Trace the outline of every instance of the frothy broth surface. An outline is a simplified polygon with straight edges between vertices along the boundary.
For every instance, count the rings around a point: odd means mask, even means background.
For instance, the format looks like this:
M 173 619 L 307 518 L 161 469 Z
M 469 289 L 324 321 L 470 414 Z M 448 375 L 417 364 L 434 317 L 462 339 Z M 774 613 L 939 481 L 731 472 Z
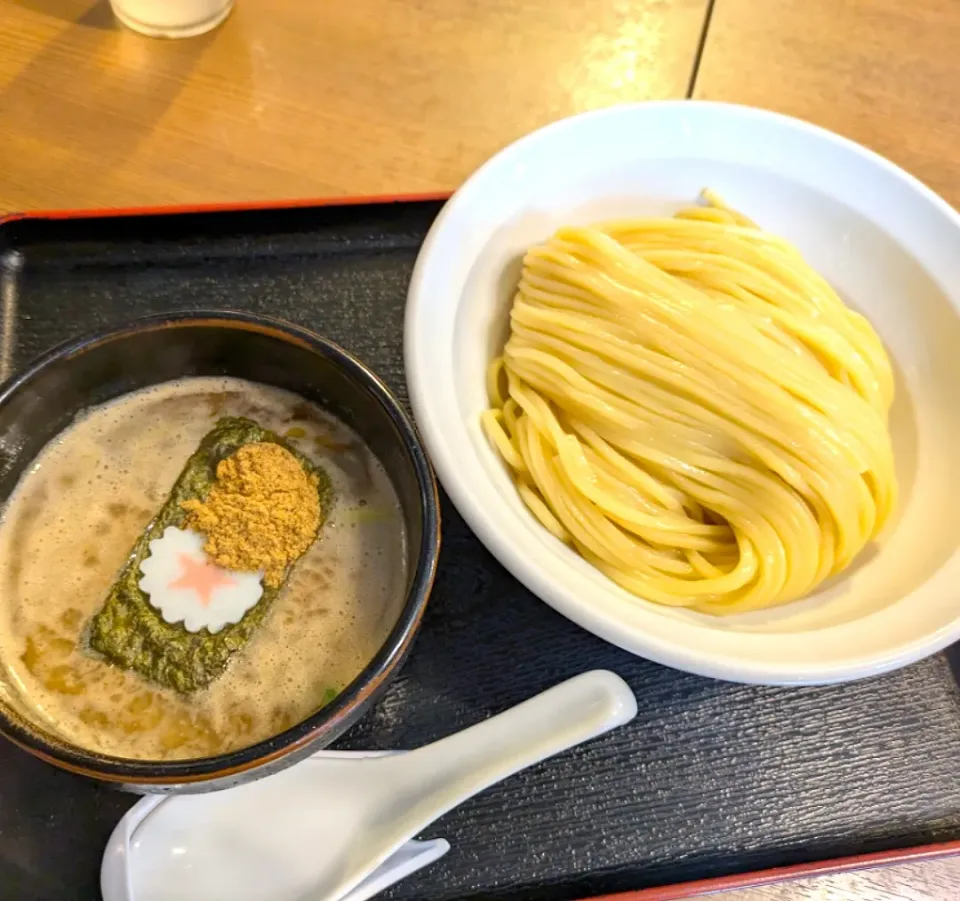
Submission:
M 244 747 L 282 731 L 313 713 L 332 689 L 340 691 L 358 674 L 382 644 L 399 615 L 406 581 L 403 521 L 397 497 L 383 468 L 354 432 L 328 414 L 289 392 L 235 379 L 194 377 L 152 387 L 87 411 L 43 450 L 10 497 L 0 521 L 0 657 L 7 681 L 17 688 L 35 717 L 57 733 L 86 748 L 127 758 L 166 759 L 205 756 Z M 301 558 L 258 631 L 211 687 L 184 697 L 92 656 L 81 646 L 88 621 L 101 605 L 141 533 L 161 507 L 186 461 L 218 419 L 225 415 L 245 416 L 282 435 L 329 473 L 337 499 L 318 540 Z

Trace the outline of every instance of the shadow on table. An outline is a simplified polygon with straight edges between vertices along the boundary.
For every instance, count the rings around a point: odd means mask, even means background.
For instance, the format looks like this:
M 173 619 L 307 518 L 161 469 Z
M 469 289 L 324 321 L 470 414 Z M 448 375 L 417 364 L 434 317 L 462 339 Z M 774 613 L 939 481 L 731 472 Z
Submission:
M 88 28 L 110 30 L 119 27 L 110 8 L 109 0 L 96 0 L 92 4 L 88 1 L 82 3 L 70 2 L 70 0 L 13 0 L 13 4 L 37 13 Z
M 12 0 L 17 6 L 59 19 L 64 25 L 43 28 L 41 47 L 0 91 L 0 104 L 8 130 L 15 123 L 13 135 L 0 149 L 0 171 L 5 172 L 16 205 L 16 191 L 38 183 L 84 185 L 83 196 L 97 195 L 100 183 L 113 191 L 143 142 L 151 137 L 192 77 L 212 43 L 219 42 L 219 53 L 230 60 L 232 89 L 240 94 L 248 90 L 250 77 L 247 42 L 243 29 L 237 25 L 184 41 L 164 41 L 137 35 L 116 23 L 107 0 L 78 2 L 50 0 Z M 201 132 L 212 111 L 200 105 L 190 121 L 195 132 Z M 64 202 L 55 197 L 53 205 L 77 206 L 68 196 Z

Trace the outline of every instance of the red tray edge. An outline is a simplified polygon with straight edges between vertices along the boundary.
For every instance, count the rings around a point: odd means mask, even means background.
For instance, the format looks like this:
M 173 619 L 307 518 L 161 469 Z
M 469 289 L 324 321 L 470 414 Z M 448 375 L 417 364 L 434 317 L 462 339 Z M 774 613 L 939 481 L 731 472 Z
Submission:
M 583 901 L 679 901 L 722 891 L 763 886 L 805 877 L 822 876 L 879 866 L 907 863 L 960 855 L 960 840 L 956 840 L 774 868 L 651 888 L 592 897 Z M 270 201 L 220 202 L 123 207 L 35 210 L 0 214 L 0 226 L 12 221 L 27 219 L 103 218 L 113 216 L 140 216 L 305 208 L 312 207 L 351 206 L 369 204 L 444 201 L 450 198 L 450 192 L 424 192 L 417 193 L 374 195 L 355 195 Z
M 755 888 L 801 878 L 831 875 L 874 867 L 931 860 L 960 854 L 960 840 L 824 860 L 749 872 L 627 892 L 593 897 L 583 901 L 681 901 L 719 892 L 740 889 Z
M 369 205 L 377 204 L 446 201 L 451 196 L 450 192 L 420 192 L 412 193 L 373 195 L 352 195 L 315 198 L 291 198 L 279 200 L 232 202 L 219 202 L 99 208 L 43 209 L 0 213 L 0 225 L 13 221 L 25 219 L 50 219 L 101 218 L 113 216 L 134 216 L 169 215 L 193 213 L 238 212 L 260 210 L 291 209 L 317 207 Z

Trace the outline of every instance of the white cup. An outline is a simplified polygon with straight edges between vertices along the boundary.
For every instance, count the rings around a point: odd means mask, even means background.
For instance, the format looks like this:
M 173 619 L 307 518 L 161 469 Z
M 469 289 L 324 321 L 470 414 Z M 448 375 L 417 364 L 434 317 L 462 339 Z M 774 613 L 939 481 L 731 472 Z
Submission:
M 234 0 L 110 0 L 115 15 L 126 26 L 136 31 L 153 37 L 182 38 L 199 35 L 216 27 L 228 16 L 234 4 Z

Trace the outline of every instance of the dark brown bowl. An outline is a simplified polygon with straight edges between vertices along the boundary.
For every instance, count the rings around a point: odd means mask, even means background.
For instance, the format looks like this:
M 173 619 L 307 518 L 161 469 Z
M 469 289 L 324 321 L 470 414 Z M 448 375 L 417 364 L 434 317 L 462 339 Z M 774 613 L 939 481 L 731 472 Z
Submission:
M 187 376 L 233 376 L 290 390 L 334 413 L 356 431 L 379 458 L 399 495 L 408 535 L 408 581 L 404 603 L 394 628 L 374 658 L 334 701 L 294 727 L 251 747 L 212 757 L 171 761 L 142 761 L 100 755 L 70 744 L 29 721 L 0 695 L 0 733 L 43 760 L 65 769 L 143 792 L 193 792 L 225 787 L 276 771 L 331 743 L 370 708 L 405 659 L 420 623 L 435 574 L 439 549 L 439 502 L 434 476 L 413 425 L 395 398 L 376 375 L 342 348 L 308 331 L 278 320 L 229 311 L 177 313 L 146 318 L 115 330 L 82 338 L 54 349 L 0 388 L 0 500 L 6 501 L 20 477 L 40 451 L 85 408 L 150 385 Z

